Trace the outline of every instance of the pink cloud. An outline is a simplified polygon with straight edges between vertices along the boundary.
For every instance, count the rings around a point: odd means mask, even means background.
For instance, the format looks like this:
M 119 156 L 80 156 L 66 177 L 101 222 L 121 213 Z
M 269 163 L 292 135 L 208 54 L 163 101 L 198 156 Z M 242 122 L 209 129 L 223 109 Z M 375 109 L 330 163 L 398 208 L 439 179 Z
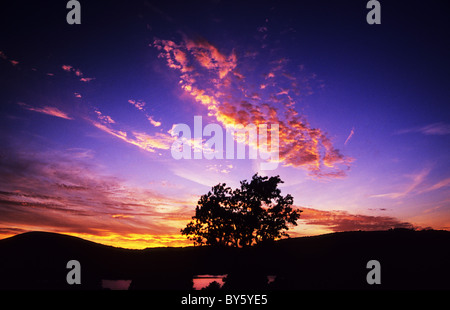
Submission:
M 79 69 L 72 67 L 74 66 L 68 65 L 62 65 L 61 69 L 67 72 L 71 72 L 77 77 L 81 79 L 78 79 L 82 82 L 89 82 L 93 80 L 95 80 L 95 78 L 86 77 L 82 77 L 84 76 L 84 73 Z
M 70 117 L 66 113 L 55 107 L 45 106 L 41 108 L 31 106 L 22 102 L 18 102 L 18 105 L 22 106 L 23 108 L 27 110 L 45 114 L 65 119 L 70 120 L 74 119 Z
M 71 72 L 73 69 L 73 67 L 69 65 L 62 65 L 62 69 L 67 72 Z
M 4 60 L 9 61 L 11 65 L 15 66 L 20 63 L 18 62 L 20 61 L 9 59 L 3 51 L 0 51 L 0 58 Z
M 89 82 L 93 80 L 95 80 L 95 78 L 81 78 L 80 81 L 85 82 Z

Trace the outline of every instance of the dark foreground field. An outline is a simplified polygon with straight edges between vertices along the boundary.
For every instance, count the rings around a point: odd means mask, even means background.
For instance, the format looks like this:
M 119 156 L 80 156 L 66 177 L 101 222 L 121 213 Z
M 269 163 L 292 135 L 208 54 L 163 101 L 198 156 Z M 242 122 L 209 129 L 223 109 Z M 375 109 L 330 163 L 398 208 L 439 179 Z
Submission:
M 287 239 L 269 244 L 243 249 L 199 247 L 173 248 L 151 248 L 143 250 L 131 250 L 111 247 L 69 236 L 43 232 L 31 232 L 0 240 L 0 289 L 102 289 L 102 280 L 132 280 L 129 290 L 166 290 L 170 289 L 187 290 L 192 289 L 192 279 L 194 275 L 211 274 L 229 275 L 222 289 L 255 290 L 340 289 L 450 289 L 450 231 L 431 231 L 390 230 L 370 232 L 344 232 L 318 236 Z M 69 285 L 66 281 L 67 270 L 66 265 L 69 260 L 78 260 L 81 265 L 81 285 Z M 381 265 L 381 284 L 369 285 L 365 278 L 370 270 L 365 267 L 369 260 L 378 260 Z M 267 276 L 275 280 L 268 283 Z

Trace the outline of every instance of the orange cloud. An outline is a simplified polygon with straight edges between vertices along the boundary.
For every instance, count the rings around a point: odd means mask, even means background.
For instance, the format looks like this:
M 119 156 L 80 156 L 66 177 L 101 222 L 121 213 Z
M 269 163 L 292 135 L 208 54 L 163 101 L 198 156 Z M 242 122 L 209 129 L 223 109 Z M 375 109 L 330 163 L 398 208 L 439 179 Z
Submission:
M 154 135 L 149 135 L 145 133 L 139 132 L 133 132 L 134 137 L 137 144 L 134 144 L 141 148 L 152 152 L 156 149 L 161 149 L 166 150 L 170 149 L 171 145 L 173 144 L 174 138 L 166 134 L 161 133 L 157 133 Z
M 190 40 L 186 40 L 186 47 L 189 52 L 193 55 L 200 65 L 207 69 L 211 69 L 217 72 L 220 79 L 223 79 L 228 73 L 236 68 L 237 62 L 236 55 L 233 51 L 228 57 L 221 53 L 219 51 L 217 48 L 205 40 L 200 40 L 194 41 Z
M 274 67 L 269 69 L 255 85 L 249 84 L 248 80 L 239 65 L 237 55 L 233 50 L 228 56 L 206 40 L 191 40 L 186 38 L 178 44 L 172 41 L 156 39 L 153 44 L 160 52 L 160 57 L 166 59 L 168 67 L 180 71 L 180 88 L 199 103 L 207 108 L 209 116 L 214 116 L 223 126 L 241 124 L 245 126 L 250 123 L 257 124 L 279 124 L 279 159 L 286 166 L 300 167 L 306 169 L 310 175 L 320 178 L 344 177 L 353 159 L 345 156 L 333 146 L 332 142 L 325 132 L 310 125 L 304 116 L 300 116 L 294 108 L 296 101 L 304 94 L 312 93 L 308 80 L 304 78 L 300 81 L 286 69 L 287 59 L 282 58 L 269 63 Z M 270 80 L 270 84 L 263 83 L 266 79 Z

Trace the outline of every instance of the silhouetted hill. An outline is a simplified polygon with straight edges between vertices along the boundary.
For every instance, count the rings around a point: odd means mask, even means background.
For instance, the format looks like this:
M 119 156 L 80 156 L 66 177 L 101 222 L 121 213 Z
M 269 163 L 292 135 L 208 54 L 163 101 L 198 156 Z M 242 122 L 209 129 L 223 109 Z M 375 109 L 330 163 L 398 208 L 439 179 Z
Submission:
M 446 289 L 450 289 L 450 252 L 448 248 L 450 241 L 450 231 L 425 231 L 392 230 L 371 232 L 344 232 L 310 237 L 292 238 L 244 249 L 200 247 L 172 248 L 151 248 L 143 250 L 131 250 L 102 245 L 71 236 L 42 232 L 31 232 L 0 240 L 0 289 L 101 289 L 101 279 L 116 279 L 133 280 L 129 289 L 188 289 L 192 287 L 192 276 L 198 274 L 229 274 L 223 289 Z M 67 262 L 74 259 L 81 263 L 81 285 L 70 285 L 66 284 Z M 366 281 L 367 272 L 366 265 L 369 260 L 378 260 L 381 265 L 381 285 L 369 285 Z M 267 283 L 267 275 L 276 276 L 274 282 Z
M 101 287 L 101 277 L 111 270 L 117 270 L 120 275 L 120 269 L 118 265 L 129 257 L 133 250 L 127 250 L 99 244 L 75 237 L 53 233 L 43 232 L 29 232 L 5 239 L 0 241 L 0 287 L 5 288 L 45 289 L 72 288 L 96 289 Z M 82 270 L 82 286 L 69 286 L 66 282 L 66 275 L 69 270 L 66 267 L 67 262 L 73 259 L 80 261 Z

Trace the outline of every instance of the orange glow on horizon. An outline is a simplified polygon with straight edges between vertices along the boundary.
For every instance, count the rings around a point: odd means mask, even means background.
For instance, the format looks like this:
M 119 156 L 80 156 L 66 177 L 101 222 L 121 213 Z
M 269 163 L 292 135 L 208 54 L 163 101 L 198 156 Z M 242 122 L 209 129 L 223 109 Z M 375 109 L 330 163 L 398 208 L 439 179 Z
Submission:
M 127 249 L 135 249 L 139 250 L 148 248 L 165 247 L 180 247 L 193 246 L 192 242 L 180 234 L 176 234 L 172 235 L 168 234 L 160 235 L 134 234 L 121 235 L 115 233 L 111 233 L 103 235 L 97 235 L 80 233 L 66 232 L 58 232 L 56 233 L 80 238 L 86 240 L 104 245 Z M 0 234 L 0 240 L 12 237 L 19 234 L 8 233 Z

